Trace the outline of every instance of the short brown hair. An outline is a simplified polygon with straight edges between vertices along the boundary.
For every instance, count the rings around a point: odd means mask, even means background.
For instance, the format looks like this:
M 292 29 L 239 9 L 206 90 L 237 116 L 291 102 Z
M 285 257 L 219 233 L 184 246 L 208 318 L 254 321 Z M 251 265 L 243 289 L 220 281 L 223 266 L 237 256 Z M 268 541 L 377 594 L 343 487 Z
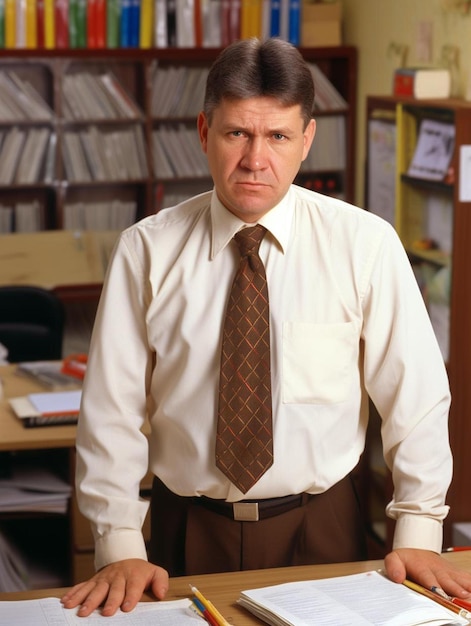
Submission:
M 275 97 L 281 104 L 288 106 L 300 105 L 303 118 L 306 127 L 312 117 L 314 102 L 314 86 L 311 71 L 298 49 L 288 42 L 278 38 L 272 38 L 262 41 L 256 38 L 249 38 L 232 43 L 222 51 L 211 67 L 207 80 L 204 104 L 204 111 L 209 124 L 211 124 L 212 114 L 223 99 L 245 99 L 263 96 Z

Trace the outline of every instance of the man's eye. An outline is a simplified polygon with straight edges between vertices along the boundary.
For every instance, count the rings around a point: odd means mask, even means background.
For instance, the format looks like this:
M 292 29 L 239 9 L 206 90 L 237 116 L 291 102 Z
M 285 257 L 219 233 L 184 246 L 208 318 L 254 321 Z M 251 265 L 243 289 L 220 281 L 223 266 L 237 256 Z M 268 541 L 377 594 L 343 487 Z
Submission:
M 236 130 L 235 130 L 231 132 L 232 135 L 236 137 L 239 137 L 243 135 L 242 131 Z
M 274 133 L 273 137 L 278 141 L 285 139 L 285 136 L 283 134 L 279 133 Z

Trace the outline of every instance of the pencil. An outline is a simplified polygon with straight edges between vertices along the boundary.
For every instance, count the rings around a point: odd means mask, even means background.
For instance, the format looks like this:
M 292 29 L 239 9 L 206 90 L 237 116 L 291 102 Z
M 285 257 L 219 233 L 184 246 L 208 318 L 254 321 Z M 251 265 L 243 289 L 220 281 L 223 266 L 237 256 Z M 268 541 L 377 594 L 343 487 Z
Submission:
M 471 600 L 467 599 L 462 599 L 457 597 L 453 597 L 448 595 L 439 587 L 434 586 L 431 587 L 431 591 L 450 601 L 460 607 L 468 611 L 471 611 Z
M 449 547 L 444 551 L 449 552 L 470 551 L 471 551 L 471 546 L 452 546 L 454 547 Z
M 441 587 L 436 586 L 432 586 L 431 589 L 431 591 L 448 600 L 451 600 L 450 596 L 449 596 L 445 593 Z
M 212 626 L 219 626 L 219 625 L 215 618 L 211 614 L 208 610 L 199 599 L 195 597 L 191 599 L 193 603 L 198 610 L 198 611 L 208 623 Z
M 207 600 L 199 590 L 195 587 L 190 584 L 191 591 L 195 596 L 215 619 L 217 626 L 230 626 L 229 624 L 209 600 Z
M 432 600 L 440 604 L 449 610 L 459 615 L 468 619 L 471 617 L 471 613 L 467 611 L 453 603 L 451 601 L 416 583 L 406 579 L 403 583 L 407 587 Z
M 455 597 L 450 597 L 450 601 L 454 604 L 461 607 L 469 612 L 471 611 L 471 602 L 470 600 L 466 600 Z

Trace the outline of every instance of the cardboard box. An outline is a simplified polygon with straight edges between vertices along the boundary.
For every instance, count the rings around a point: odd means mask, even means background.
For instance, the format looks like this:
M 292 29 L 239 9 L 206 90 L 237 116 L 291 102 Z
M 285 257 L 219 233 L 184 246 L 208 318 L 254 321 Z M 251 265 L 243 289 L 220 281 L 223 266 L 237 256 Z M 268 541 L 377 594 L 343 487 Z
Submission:
M 315 2 L 311 0 L 304 0 L 302 5 L 301 24 L 301 46 L 308 47 L 337 46 L 342 45 L 342 7 L 340 2 L 329 3 Z

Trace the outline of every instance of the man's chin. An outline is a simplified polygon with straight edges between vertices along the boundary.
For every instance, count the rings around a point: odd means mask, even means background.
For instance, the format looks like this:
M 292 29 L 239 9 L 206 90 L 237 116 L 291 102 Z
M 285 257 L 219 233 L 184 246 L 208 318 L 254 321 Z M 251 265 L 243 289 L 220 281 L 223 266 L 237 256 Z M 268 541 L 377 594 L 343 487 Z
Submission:
M 242 203 L 239 198 L 237 204 L 233 206 L 233 208 L 228 207 L 230 211 L 242 220 L 248 223 L 255 223 L 265 214 L 270 211 L 273 206 L 271 203 L 262 203 L 252 202 Z

